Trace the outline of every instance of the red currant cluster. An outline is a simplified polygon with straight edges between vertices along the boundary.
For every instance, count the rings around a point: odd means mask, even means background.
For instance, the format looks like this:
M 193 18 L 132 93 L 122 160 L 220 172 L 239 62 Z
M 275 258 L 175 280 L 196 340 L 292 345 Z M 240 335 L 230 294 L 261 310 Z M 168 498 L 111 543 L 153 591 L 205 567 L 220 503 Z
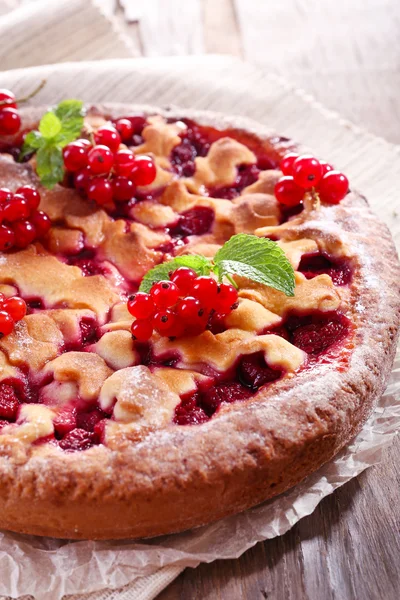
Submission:
M 10 334 L 14 329 L 15 323 L 21 320 L 26 315 L 27 309 L 25 301 L 18 296 L 7 298 L 0 292 L 0 339 L 5 336 Z
M 286 154 L 280 164 L 280 168 L 284 175 L 275 185 L 275 196 L 280 203 L 287 206 L 296 206 L 303 200 L 304 196 L 307 191 L 318 194 L 321 201 L 330 204 L 337 204 L 344 198 L 348 191 L 349 187 L 349 183 L 347 177 L 338 171 L 334 170 L 332 166 L 324 161 L 320 161 L 310 155 L 300 155 L 293 153 Z
M 185 335 L 198 335 L 213 323 L 218 323 L 237 307 L 238 292 L 232 285 L 223 283 L 218 284 L 216 280 L 207 276 L 199 276 L 192 270 L 186 267 L 180 267 L 171 274 L 171 280 L 165 280 L 154 283 L 149 293 L 138 292 L 128 300 L 128 310 L 135 318 L 131 330 L 134 339 L 142 343 L 149 339 L 155 330 L 162 336 L 173 338 Z
M 18 249 L 22 249 L 26 247 L 35 240 L 40 238 L 48 232 L 51 226 L 51 220 L 45 212 L 37 210 L 40 203 L 40 193 L 32 186 L 26 185 L 18 188 L 14 194 L 7 188 L 0 188 L 0 251 L 10 250 L 14 247 Z
M 135 196 L 136 186 L 145 186 L 151 184 L 156 176 L 156 167 L 152 159 L 146 155 L 135 156 L 131 150 L 125 148 L 119 150 L 121 142 L 130 131 L 128 124 L 132 126 L 128 119 L 120 119 L 115 125 L 119 128 L 114 127 L 111 123 L 99 128 L 94 135 L 95 146 L 88 139 L 79 139 L 67 145 L 63 150 L 64 165 L 67 171 L 74 174 L 74 185 L 81 195 L 101 205 L 110 204 L 114 201 L 119 202 L 127 202 Z
M 6 89 L 0 89 L 0 135 L 13 135 L 17 133 L 21 126 L 21 119 L 17 109 L 17 105 L 15 95 L 10 91 Z

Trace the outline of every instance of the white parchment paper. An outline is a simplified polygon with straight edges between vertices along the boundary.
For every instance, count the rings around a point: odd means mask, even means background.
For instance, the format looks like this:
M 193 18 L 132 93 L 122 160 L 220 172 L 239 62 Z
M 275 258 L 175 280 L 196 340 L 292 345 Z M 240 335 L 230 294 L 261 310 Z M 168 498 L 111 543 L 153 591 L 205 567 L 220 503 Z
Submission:
M 139 542 L 126 541 L 106 542 L 82 542 L 64 541 L 0 532 L 0 593 L 13 597 L 30 594 L 39 600 L 59 600 L 65 594 L 85 593 L 108 588 L 118 588 L 167 565 L 195 566 L 199 563 L 224 558 L 236 558 L 259 541 L 283 534 L 303 517 L 312 513 L 321 499 L 369 467 L 380 461 L 382 451 L 392 440 L 400 426 L 400 351 L 397 357 L 387 390 L 373 414 L 359 435 L 334 459 L 293 489 L 278 497 L 244 513 L 227 518 L 211 525 L 187 532 Z

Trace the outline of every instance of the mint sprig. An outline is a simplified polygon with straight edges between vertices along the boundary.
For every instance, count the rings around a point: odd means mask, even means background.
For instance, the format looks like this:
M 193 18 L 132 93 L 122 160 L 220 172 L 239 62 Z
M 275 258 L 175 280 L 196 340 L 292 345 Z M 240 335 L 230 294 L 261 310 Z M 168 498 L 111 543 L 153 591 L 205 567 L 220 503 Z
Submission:
M 287 296 L 294 296 L 295 281 L 293 268 L 282 250 L 277 243 L 265 238 L 259 238 L 253 235 L 239 234 L 232 237 L 216 254 L 213 260 L 200 255 L 185 255 L 176 257 L 170 261 L 156 266 L 145 275 L 140 286 L 140 291 L 148 293 L 155 282 L 169 278 L 171 273 L 179 267 L 184 266 L 191 268 L 199 275 L 208 275 L 213 272 L 221 282 L 225 276 L 233 283 L 232 275 L 242 276 L 282 292 Z
M 26 135 L 19 159 L 21 160 L 28 155 L 36 152 L 36 169 L 42 184 L 49 189 L 62 180 L 65 172 L 62 153 L 62 149 L 69 143 L 79 137 L 84 123 L 84 117 L 83 102 L 74 99 L 70 99 L 62 102 L 56 107 L 45 114 L 40 121 L 38 129 L 30 132 Z

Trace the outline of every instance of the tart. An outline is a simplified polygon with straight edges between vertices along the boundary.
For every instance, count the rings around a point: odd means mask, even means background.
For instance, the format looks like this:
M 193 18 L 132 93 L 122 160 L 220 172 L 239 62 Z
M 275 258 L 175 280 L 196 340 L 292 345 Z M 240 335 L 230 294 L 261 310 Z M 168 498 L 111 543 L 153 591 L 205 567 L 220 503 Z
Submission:
M 309 197 L 291 207 L 277 201 L 274 191 L 281 177 L 280 160 L 297 146 L 250 121 L 206 113 L 112 104 L 87 108 L 84 129 L 93 135 L 108 121 L 125 120 L 124 145 L 136 155 L 149 155 L 156 169 L 153 183 L 138 186 L 130 202 L 90 203 L 79 187 L 81 179 L 69 176 L 50 190 L 40 184 L 35 155 L 17 163 L 21 136 L 8 136 L 0 146 L 0 187 L 36 186 L 41 195 L 40 209 L 51 219 L 52 226 L 41 239 L 0 254 L 0 292 L 6 297 L 17 295 L 25 300 L 29 311 L 0 342 L 0 527 L 17 532 L 64 538 L 108 539 L 150 537 L 196 527 L 249 508 L 292 487 L 333 457 L 362 427 L 385 388 L 395 354 L 399 324 L 399 265 L 389 232 L 370 210 L 366 198 L 351 190 L 339 204 L 320 203 Z M 192 335 L 166 336 L 154 331 L 147 341 L 132 339 L 132 318 L 127 303 L 148 271 L 171 258 L 195 254 L 212 258 L 225 242 L 238 233 L 272 240 L 283 251 L 294 270 L 295 291 L 293 297 L 242 276 L 233 276 L 238 290 L 237 307 L 219 321 Z M 44 109 L 21 110 L 23 132 L 36 129 Z

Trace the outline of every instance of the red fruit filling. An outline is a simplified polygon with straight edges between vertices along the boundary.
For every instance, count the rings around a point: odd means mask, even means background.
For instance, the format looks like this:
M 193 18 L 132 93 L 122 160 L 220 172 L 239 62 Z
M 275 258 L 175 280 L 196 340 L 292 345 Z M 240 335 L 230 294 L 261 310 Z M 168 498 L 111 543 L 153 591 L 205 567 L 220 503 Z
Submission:
M 19 401 L 15 391 L 14 387 L 6 383 L 0 383 L 0 419 L 9 420 L 15 420 L 19 407 Z
M 89 344 L 95 343 L 99 338 L 98 330 L 96 320 L 88 318 L 84 318 L 80 321 L 81 339 L 81 345 L 83 346 Z
M 181 134 L 182 141 L 180 145 L 176 146 L 171 153 L 171 163 L 175 172 L 179 175 L 185 177 L 191 177 L 195 172 L 195 157 L 203 157 L 207 155 L 211 144 L 206 133 L 196 126 L 188 123 L 188 129 Z
M 86 249 L 78 254 L 68 258 L 68 264 L 79 267 L 81 269 L 84 276 L 105 275 L 106 270 L 102 264 L 96 258 L 95 252 L 91 250 Z
M 263 352 L 259 352 L 251 355 L 244 356 L 241 361 L 238 368 L 238 375 L 241 382 L 252 389 L 257 390 L 262 386 L 278 379 L 281 375 L 282 371 L 278 369 L 273 369 L 266 364 Z
M 95 433 L 87 431 L 85 429 L 77 428 L 68 433 L 60 440 L 59 445 L 63 450 L 68 451 L 80 451 L 88 449 L 96 443 L 97 437 Z
M 351 282 L 352 272 L 350 265 L 343 259 L 335 259 L 323 254 L 309 254 L 302 257 L 300 264 L 297 270 L 303 273 L 307 279 L 311 279 L 320 274 L 328 274 L 331 278 L 334 284 L 340 286 L 346 285 Z
M 306 316 L 291 316 L 286 322 L 284 326 L 288 334 L 288 341 L 313 357 L 316 357 L 329 350 L 330 351 L 346 338 L 350 330 L 350 321 L 343 315 L 336 312 L 328 313 L 316 313 Z M 276 333 L 279 335 L 276 330 L 270 330 L 270 333 Z
M 210 230 L 214 221 L 214 212 L 211 208 L 198 206 L 191 209 L 181 214 L 180 218 L 177 224 L 170 229 L 169 232 L 172 237 L 186 237 L 192 235 L 202 235 L 208 233 Z
M 211 196 L 217 198 L 222 198 L 231 200 L 239 196 L 243 189 L 248 186 L 257 181 L 260 171 L 257 165 L 239 165 L 236 179 L 232 186 L 213 188 L 209 190 Z

